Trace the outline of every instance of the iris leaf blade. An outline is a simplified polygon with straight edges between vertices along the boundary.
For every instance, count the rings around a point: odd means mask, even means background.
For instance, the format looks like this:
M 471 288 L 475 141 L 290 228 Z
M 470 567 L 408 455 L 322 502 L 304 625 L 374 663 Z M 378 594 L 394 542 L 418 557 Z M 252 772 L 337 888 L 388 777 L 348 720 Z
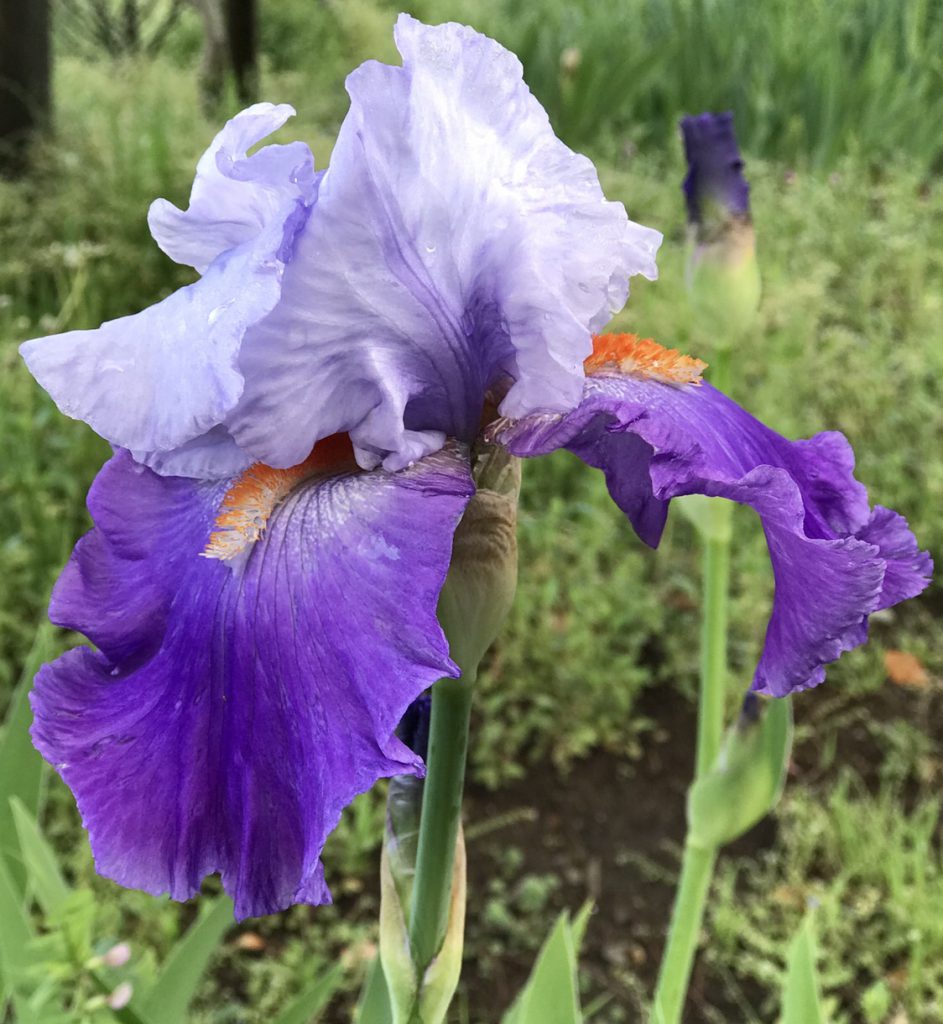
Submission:
M 355 1017 L 356 1024 L 389 1024 L 392 1014 L 388 988 L 378 955 L 369 966 Z
M 70 890 L 59 870 L 55 854 L 43 836 L 36 821 L 21 801 L 15 797 L 11 800 L 13 822 L 23 861 L 34 894 L 45 915 L 54 916 L 59 912 L 68 898 Z
M 142 1002 L 143 1011 L 154 1024 L 177 1024 L 186 1019 L 187 1008 L 194 995 L 211 957 L 225 933 L 233 925 L 233 905 L 229 897 L 219 897 L 197 920 L 174 946 L 155 983 L 150 989 Z
M 312 1024 L 326 1007 L 339 985 L 344 972 L 342 965 L 338 963 L 325 972 L 290 1002 L 275 1019 L 271 1024 Z
M 17 889 L 22 891 L 25 880 L 25 869 L 21 861 L 10 800 L 16 797 L 34 817 L 38 814 L 42 785 L 43 761 L 31 742 L 29 731 L 32 720 L 32 713 L 29 700 L 34 675 L 42 663 L 52 656 L 54 628 L 47 622 L 38 629 L 20 679 L 13 693 L 4 731 L 0 737 L 0 855 L 7 858 L 10 877 Z
M 0 947 L 0 993 L 6 994 L 12 1001 L 15 1008 L 15 1019 L 27 1024 L 35 1017 L 29 1009 L 25 999 L 18 990 L 18 979 L 31 963 L 30 945 L 35 933 L 19 892 L 4 862 L 0 859 Z
M 821 1002 L 816 965 L 817 960 L 813 917 L 810 912 L 805 918 L 787 953 L 786 976 L 783 989 L 783 1012 L 781 1024 L 827 1024 Z
M 582 1024 L 583 1018 L 580 1007 L 577 977 L 577 962 L 578 948 L 576 940 L 585 928 L 585 907 L 578 917 L 575 925 L 571 923 L 567 912 L 560 916 L 538 955 L 537 961 L 524 988 L 511 1008 L 502 1020 L 502 1024 Z

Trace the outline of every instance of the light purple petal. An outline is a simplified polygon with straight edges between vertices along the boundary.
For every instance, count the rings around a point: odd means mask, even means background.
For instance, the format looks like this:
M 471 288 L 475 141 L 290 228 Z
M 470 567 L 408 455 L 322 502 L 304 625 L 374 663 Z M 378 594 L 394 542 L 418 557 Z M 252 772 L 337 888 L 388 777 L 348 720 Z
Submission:
M 247 329 L 276 306 L 283 266 L 273 261 L 261 266 L 251 249 L 241 249 L 216 262 L 200 280 L 139 313 L 103 324 L 95 330 L 75 331 L 25 342 L 20 349 L 30 371 L 65 415 L 84 421 L 112 444 L 140 451 L 165 451 L 186 443 L 221 422 L 243 391 L 243 377 L 237 365 L 238 351 Z
M 317 194 L 313 155 L 304 142 L 267 146 L 250 157 L 247 150 L 285 124 L 296 111 L 288 104 L 259 103 L 239 113 L 226 124 L 199 161 L 187 211 L 182 211 L 163 198 L 153 201 L 148 214 L 148 223 L 155 241 L 174 262 L 192 266 L 202 274 L 219 255 L 248 241 L 252 241 L 273 223 L 284 224 L 296 205 L 310 206 Z
M 306 221 L 318 187 L 310 151 L 301 144 L 267 147 L 247 158 L 244 150 L 286 120 L 292 108 L 259 104 L 231 120 L 200 162 L 189 211 L 182 212 L 161 201 L 152 208 L 151 227 L 163 248 L 175 258 L 204 270 L 202 279 L 137 314 L 105 323 L 95 330 L 75 331 L 25 342 L 20 350 L 31 372 L 66 415 L 83 420 L 114 445 L 134 451 L 140 459 L 166 472 L 189 473 L 197 469 L 208 478 L 221 478 L 239 462 L 252 461 L 219 443 L 219 432 L 203 437 L 221 425 L 243 392 L 244 378 L 237 361 L 246 333 L 271 312 L 279 300 L 286 263 L 292 258 L 296 237 Z M 175 451 L 194 442 L 199 454 Z
M 466 456 L 451 446 L 400 474 L 348 472 L 303 483 L 278 505 L 263 537 L 235 564 L 200 557 L 227 486 L 159 476 L 120 453 L 101 471 L 88 500 L 96 526 L 79 544 L 54 593 L 51 614 L 55 622 L 85 632 L 100 649 L 76 648 L 40 671 L 33 697 L 35 743 L 75 793 L 100 871 L 124 885 L 185 900 L 197 891 L 204 876 L 218 870 L 240 917 L 274 912 L 296 902 L 321 903 L 330 900 L 318 856 L 344 805 L 382 776 L 422 771 L 421 761 L 393 736 L 409 703 L 440 676 L 457 674 L 434 612 L 450 558 L 452 534 L 472 489 Z
M 219 480 L 236 475 L 245 470 L 254 460 L 239 448 L 226 428 L 218 424 L 206 432 L 168 451 L 132 451 L 135 460 L 163 476 L 176 476 L 191 477 L 203 480 Z
M 808 440 L 791 442 L 774 433 L 710 385 L 677 386 L 626 376 L 606 375 L 588 378 L 582 405 L 570 414 L 497 422 L 491 434 L 517 456 L 534 456 L 565 447 L 605 472 L 610 492 L 647 544 L 658 544 L 670 498 L 691 493 L 722 497 L 750 505 L 759 513 L 767 538 L 776 586 L 772 615 L 752 688 L 779 697 L 822 682 L 824 665 L 866 639 L 868 614 L 924 590 L 932 567 L 900 516 L 878 507 L 872 515 L 864 487 L 853 478 L 854 454 L 842 434 L 825 433 Z
M 582 393 L 582 361 L 591 351 L 591 335 L 624 303 L 631 274 L 655 275 L 654 255 L 661 235 L 628 222 L 622 204 L 606 202 L 591 161 L 570 151 L 554 134 L 545 113 L 523 82 L 520 61 L 493 41 L 455 23 L 430 28 L 402 14 L 395 29 L 403 68 L 368 62 L 347 79 L 352 102 L 319 191 L 317 207 L 298 243 L 298 255 L 286 276 L 283 301 L 245 347 L 240 361 L 248 386 L 228 425 L 239 445 L 269 465 L 288 466 L 304 457 L 317 437 L 349 430 L 364 465 L 383 459 L 387 468 L 400 468 L 453 435 L 469 441 L 477 431 L 485 389 L 505 374 L 513 381 L 501 410 L 509 414 L 573 408 Z

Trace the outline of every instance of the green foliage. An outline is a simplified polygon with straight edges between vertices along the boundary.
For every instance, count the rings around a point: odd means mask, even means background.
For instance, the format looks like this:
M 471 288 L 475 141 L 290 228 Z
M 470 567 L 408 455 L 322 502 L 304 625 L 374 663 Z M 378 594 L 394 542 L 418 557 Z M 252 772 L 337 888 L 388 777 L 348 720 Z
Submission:
M 344 969 L 342 964 L 336 964 L 304 989 L 274 1019 L 271 1024 L 310 1024 L 319 1019 L 341 982 Z
M 183 1019 L 201 978 L 222 937 L 232 924 L 233 906 L 229 897 L 220 897 L 212 904 L 204 905 L 200 916 L 177 943 L 162 967 L 160 975 L 147 993 L 143 1004 L 148 1017 L 156 1024 L 172 1024 Z
M 725 0 L 623 0 L 605 5 L 591 0 L 484 0 L 422 0 L 410 6 L 430 20 L 465 20 L 499 39 L 522 57 L 529 83 L 565 139 L 573 146 L 660 146 L 674 144 L 679 116 L 704 110 L 735 110 L 739 137 L 749 150 L 795 163 L 827 167 L 849 152 L 878 164 L 908 153 L 925 171 L 940 164 L 943 113 L 935 101 L 943 76 L 943 9 L 927 0 L 818 0 L 800 5 L 793 0 Z
M 782 1024 L 827 1024 L 820 999 L 816 963 L 817 957 L 813 915 L 809 911 L 789 948 L 786 959 L 786 975 L 783 987 L 783 1007 Z
M 32 719 L 29 697 L 33 676 L 52 648 L 51 637 L 53 631 L 51 625 L 41 624 L 36 633 L 35 643 L 26 660 L 19 683 L 13 693 L 5 726 L 0 738 L 0 860 L 8 857 L 11 877 L 20 889 L 23 885 L 22 864 L 17 862 L 19 847 L 13 819 L 13 801 L 17 801 L 24 810 L 36 815 L 39 806 L 43 767 L 42 760 L 30 741 L 28 729 Z
M 568 913 L 560 915 L 539 954 L 532 973 L 513 1006 L 503 1018 L 503 1024 L 582 1024 L 583 1018 L 580 1005 L 577 973 L 579 950 L 592 907 L 588 903 L 572 922 Z
M 753 979 L 769 993 L 781 987 L 782 957 L 811 899 L 820 905 L 815 918 L 821 954 L 819 969 L 830 1023 L 852 1024 L 886 1000 L 906 1013 L 909 1024 L 935 1024 L 943 1014 L 943 926 L 938 909 L 943 899 L 943 863 L 937 841 L 940 819 L 939 799 L 932 794 L 909 809 L 900 792 L 887 787 L 874 797 L 847 778 L 830 792 L 811 791 L 795 785 L 788 789 L 779 810 L 780 832 L 776 847 L 759 860 L 721 861 L 715 897 L 710 906 L 708 957 L 711 963 L 736 964 L 739 977 Z

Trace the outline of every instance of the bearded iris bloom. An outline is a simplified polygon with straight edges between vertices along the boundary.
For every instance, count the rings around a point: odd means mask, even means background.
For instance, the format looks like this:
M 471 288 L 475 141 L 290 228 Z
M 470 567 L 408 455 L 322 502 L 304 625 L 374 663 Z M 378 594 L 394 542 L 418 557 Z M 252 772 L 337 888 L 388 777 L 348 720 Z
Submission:
M 301 142 L 249 150 L 287 120 L 291 108 L 258 104 L 229 121 L 200 162 L 187 211 L 158 200 L 149 211 L 152 235 L 169 257 L 198 271 L 200 280 L 135 316 L 23 345 L 28 367 L 65 413 L 88 423 L 116 448 L 88 495 L 94 529 L 80 541 L 53 594 L 50 617 L 93 641 L 41 669 L 34 693 L 34 741 L 75 793 L 101 873 L 125 885 L 185 900 L 216 870 L 242 917 L 330 899 L 318 857 L 344 806 L 382 776 L 423 772 L 422 760 L 394 735 L 405 708 L 437 679 L 460 674 L 435 616 L 455 529 L 473 492 L 470 447 L 482 439 L 526 458 L 565 447 L 605 473 L 611 494 L 646 543 L 657 545 L 671 497 L 692 492 L 720 496 L 754 506 L 764 523 L 776 578 L 776 599 L 754 689 L 779 696 L 820 682 L 827 662 L 865 639 L 868 614 L 920 592 L 930 569 L 900 515 L 869 507 L 846 441 L 835 433 L 793 443 L 778 436 L 699 378 L 704 364 L 633 336 L 597 334 L 625 301 L 631 275 L 654 277 L 658 233 L 630 222 L 621 204 L 605 201 L 592 163 L 557 140 L 515 57 L 492 41 L 456 24 L 428 28 L 404 14 L 395 29 L 403 67 L 367 62 L 347 79 L 352 104 L 325 172 Z

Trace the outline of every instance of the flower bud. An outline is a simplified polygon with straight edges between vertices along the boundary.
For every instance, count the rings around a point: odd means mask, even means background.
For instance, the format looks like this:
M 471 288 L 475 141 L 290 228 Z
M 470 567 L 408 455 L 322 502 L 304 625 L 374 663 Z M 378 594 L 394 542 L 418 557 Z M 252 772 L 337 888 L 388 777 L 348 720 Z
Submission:
M 688 283 L 692 301 L 700 318 L 706 321 L 707 331 L 722 345 L 731 346 L 753 323 L 759 302 L 760 282 L 755 256 L 755 236 L 750 212 L 749 186 L 742 173 L 744 164 L 735 137 L 732 113 L 707 113 L 682 119 L 681 126 L 688 168 L 683 184 L 687 205 L 691 245 L 688 266 Z
M 439 619 L 449 639 L 451 655 L 465 675 L 475 676 L 479 663 L 502 627 L 513 602 L 517 579 L 517 548 L 516 535 L 517 507 L 521 481 L 520 462 L 499 446 L 480 444 L 474 452 L 474 475 L 478 490 L 467 506 L 454 538 L 452 558 L 448 576 L 440 596 L 438 611 Z
M 760 699 L 755 693 L 747 693 L 738 719 L 728 730 L 715 763 L 709 772 L 695 781 L 688 794 L 688 840 L 701 848 L 716 848 L 735 840 L 774 808 L 782 792 L 791 751 L 793 729 L 790 699 Z

